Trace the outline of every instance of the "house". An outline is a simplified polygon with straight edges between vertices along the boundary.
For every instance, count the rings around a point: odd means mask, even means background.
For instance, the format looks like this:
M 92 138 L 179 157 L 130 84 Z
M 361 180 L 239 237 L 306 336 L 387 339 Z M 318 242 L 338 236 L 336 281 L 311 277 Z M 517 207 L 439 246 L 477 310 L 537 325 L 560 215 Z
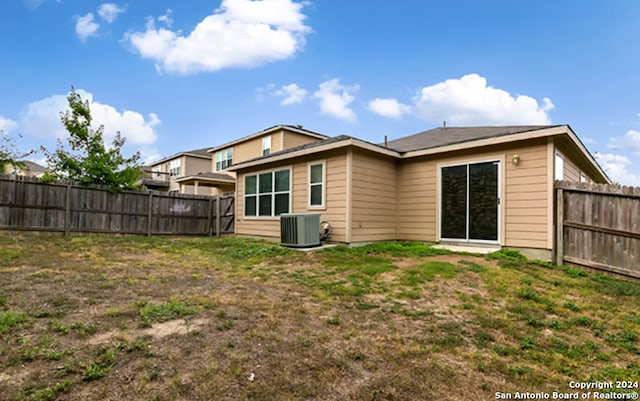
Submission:
M 42 177 L 49 169 L 35 162 L 31 161 L 20 161 L 18 166 L 8 165 L 6 167 L 6 171 L 3 173 L 17 175 L 37 177 Z
M 177 178 L 175 182 L 184 188 L 190 187 L 203 189 L 207 187 L 211 195 L 235 190 L 235 173 L 228 169 L 234 164 L 242 162 L 310 143 L 327 139 L 327 136 L 305 129 L 299 125 L 277 125 L 236 140 L 207 150 L 211 163 L 197 172 L 189 172 Z
M 333 226 L 330 240 L 345 243 L 357 243 L 386 240 L 412 240 L 459 244 L 479 244 L 514 248 L 531 257 L 550 260 L 553 247 L 554 181 L 558 179 L 609 183 L 608 177 L 568 125 L 542 126 L 444 127 L 389 141 L 385 144 L 375 144 L 348 136 L 339 136 L 316 141 L 231 165 L 226 170 L 236 174 L 236 234 L 277 238 L 280 234 L 279 215 L 283 213 L 317 212 Z
M 150 189 L 162 191 L 185 193 L 192 194 L 207 195 L 211 194 L 211 188 L 199 188 L 196 186 L 182 183 L 179 179 L 203 171 L 209 171 L 211 164 L 211 155 L 208 151 L 208 148 L 202 148 L 178 153 L 164 158 L 150 165 L 143 168 L 145 175 L 140 183 Z

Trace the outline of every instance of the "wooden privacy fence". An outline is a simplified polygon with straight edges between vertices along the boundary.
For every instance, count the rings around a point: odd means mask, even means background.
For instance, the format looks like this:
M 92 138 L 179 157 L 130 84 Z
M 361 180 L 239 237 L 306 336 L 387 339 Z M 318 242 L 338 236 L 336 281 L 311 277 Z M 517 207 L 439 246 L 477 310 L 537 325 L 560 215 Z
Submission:
M 560 181 L 555 183 L 556 193 L 556 251 L 555 260 L 557 264 L 569 263 L 613 272 L 640 278 L 640 187 L 617 187 L 608 185 Z
M 220 235 L 234 232 L 234 193 L 214 197 L 146 191 L 127 191 L 120 193 L 109 192 L 105 187 L 95 186 L 85 186 L 69 183 L 41 183 L 37 178 L 8 175 L 0 175 L 0 230 L 51 231 L 69 233 L 97 233 L 163 235 Z

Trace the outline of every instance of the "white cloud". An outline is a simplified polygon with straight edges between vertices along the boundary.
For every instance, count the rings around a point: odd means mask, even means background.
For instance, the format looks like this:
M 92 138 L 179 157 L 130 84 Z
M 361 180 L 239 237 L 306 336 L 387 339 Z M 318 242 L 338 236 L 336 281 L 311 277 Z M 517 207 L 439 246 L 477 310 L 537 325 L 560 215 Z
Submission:
M 369 102 L 369 110 L 376 114 L 387 117 L 397 119 L 402 117 L 402 116 L 411 112 L 411 107 L 407 105 L 401 103 L 397 100 L 392 98 L 377 98 Z
M 319 85 L 319 89 L 314 93 L 314 97 L 318 98 L 320 103 L 320 109 L 322 113 L 331 116 L 348 121 L 355 122 L 357 117 L 354 111 L 348 107 L 354 100 L 353 94 L 359 90 L 359 85 L 345 86 L 341 85 L 338 78 L 323 82 Z
M 34 11 L 42 5 L 46 0 L 23 0 L 23 4 L 29 9 L 32 11 Z
M 148 145 L 155 142 L 157 138 L 155 127 L 162 122 L 155 113 L 150 113 L 146 118 L 139 112 L 128 110 L 118 111 L 115 107 L 94 101 L 91 93 L 78 88 L 77 92 L 84 100 L 88 100 L 93 120 L 92 125 L 94 129 L 104 124 L 104 139 L 108 145 L 112 141 L 118 131 L 126 138 L 128 144 Z M 30 103 L 20 117 L 19 127 L 24 134 L 41 138 L 63 138 L 68 134 L 60 120 L 60 113 L 68 109 L 68 103 L 65 95 L 58 94 Z
M 621 185 L 636 186 L 640 186 L 640 176 L 629 171 L 632 166 L 632 161 L 628 158 L 624 156 L 615 154 L 604 154 L 597 152 L 593 155 L 612 181 L 620 183 Z
M 624 137 L 618 138 L 609 138 L 608 148 L 613 149 L 624 149 L 637 155 L 640 155 L 640 132 L 633 130 L 628 130 Z
M 280 104 L 283 105 L 290 105 L 299 103 L 303 102 L 306 97 L 307 93 L 306 89 L 300 88 L 297 84 L 293 83 L 288 85 L 282 86 L 282 88 L 278 90 L 273 91 L 272 95 L 280 97 L 284 97 Z
M 142 57 L 154 60 L 158 71 L 187 75 L 202 72 L 210 72 L 232 67 L 252 67 L 289 58 L 296 54 L 304 45 L 304 36 L 311 29 L 303 24 L 306 16 L 300 12 L 306 3 L 297 3 L 292 0 L 223 0 L 220 7 L 213 14 L 206 17 L 186 36 L 179 31 L 156 27 L 154 18 L 150 19 L 144 32 L 130 32 L 125 35 L 125 39 Z M 168 14 L 157 19 L 170 27 Z
M 0 116 L 0 133 L 3 133 L 8 134 L 13 132 L 18 126 L 17 122 L 11 119 Z
M 104 3 L 99 6 L 98 13 L 102 19 L 103 19 L 108 23 L 112 23 L 119 15 L 125 11 L 125 9 L 120 7 L 114 3 Z
M 486 125 L 527 124 L 542 125 L 552 123 L 548 113 L 555 107 L 549 98 L 543 98 L 541 105 L 535 98 L 524 95 L 512 96 L 508 91 L 487 86 L 487 79 L 477 74 L 470 74 L 457 79 L 450 79 L 421 89 L 413 99 L 415 116 L 433 122 L 445 121 L 453 125 Z
M 100 27 L 100 25 L 95 22 L 95 18 L 93 13 L 89 13 L 84 16 L 77 18 L 76 25 L 75 29 L 77 34 L 81 41 L 86 41 L 87 37 L 94 36 Z
M 164 24 L 168 27 L 172 26 L 174 21 L 173 20 L 171 16 L 173 13 L 172 9 L 167 9 L 165 14 L 157 18 L 158 21 L 163 23 Z

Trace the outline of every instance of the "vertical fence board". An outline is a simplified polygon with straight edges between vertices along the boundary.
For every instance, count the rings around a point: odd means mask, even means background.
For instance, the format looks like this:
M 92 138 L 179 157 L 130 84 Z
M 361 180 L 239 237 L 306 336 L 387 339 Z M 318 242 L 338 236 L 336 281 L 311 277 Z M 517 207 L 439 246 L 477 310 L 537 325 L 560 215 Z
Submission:
M 91 186 L 82 186 L 64 183 L 41 183 L 37 178 L 6 175 L 0 175 L 0 230 L 60 231 L 66 233 L 100 233 L 164 235 L 212 235 L 212 222 L 221 219 L 223 227 L 227 222 L 227 228 L 220 231 L 225 234 L 233 232 L 233 206 L 230 214 L 223 206 L 233 204 L 234 193 L 222 194 L 220 203 L 223 215 L 216 214 L 214 204 L 215 198 L 200 195 L 173 194 L 145 191 L 127 191 L 120 193 L 109 192 L 105 187 Z
M 566 182 L 556 182 L 557 211 L 556 209 L 556 260 L 558 264 L 566 262 L 628 275 L 640 278 L 640 188 L 607 186 L 609 185 Z

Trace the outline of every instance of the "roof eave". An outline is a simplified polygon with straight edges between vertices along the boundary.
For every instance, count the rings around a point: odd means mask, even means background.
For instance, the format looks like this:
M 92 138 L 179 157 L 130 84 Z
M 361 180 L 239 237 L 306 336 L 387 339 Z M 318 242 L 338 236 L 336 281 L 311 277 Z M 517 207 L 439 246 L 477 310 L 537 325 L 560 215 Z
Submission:
M 317 153 L 351 146 L 375 152 L 384 155 L 392 157 L 399 157 L 400 153 L 394 150 L 387 149 L 355 138 L 349 138 L 340 141 L 303 149 L 296 151 L 284 153 L 280 155 L 273 155 L 254 160 L 241 163 L 228 167 L 226 171 L 237 171 L 260 165 L 266 164 Z

